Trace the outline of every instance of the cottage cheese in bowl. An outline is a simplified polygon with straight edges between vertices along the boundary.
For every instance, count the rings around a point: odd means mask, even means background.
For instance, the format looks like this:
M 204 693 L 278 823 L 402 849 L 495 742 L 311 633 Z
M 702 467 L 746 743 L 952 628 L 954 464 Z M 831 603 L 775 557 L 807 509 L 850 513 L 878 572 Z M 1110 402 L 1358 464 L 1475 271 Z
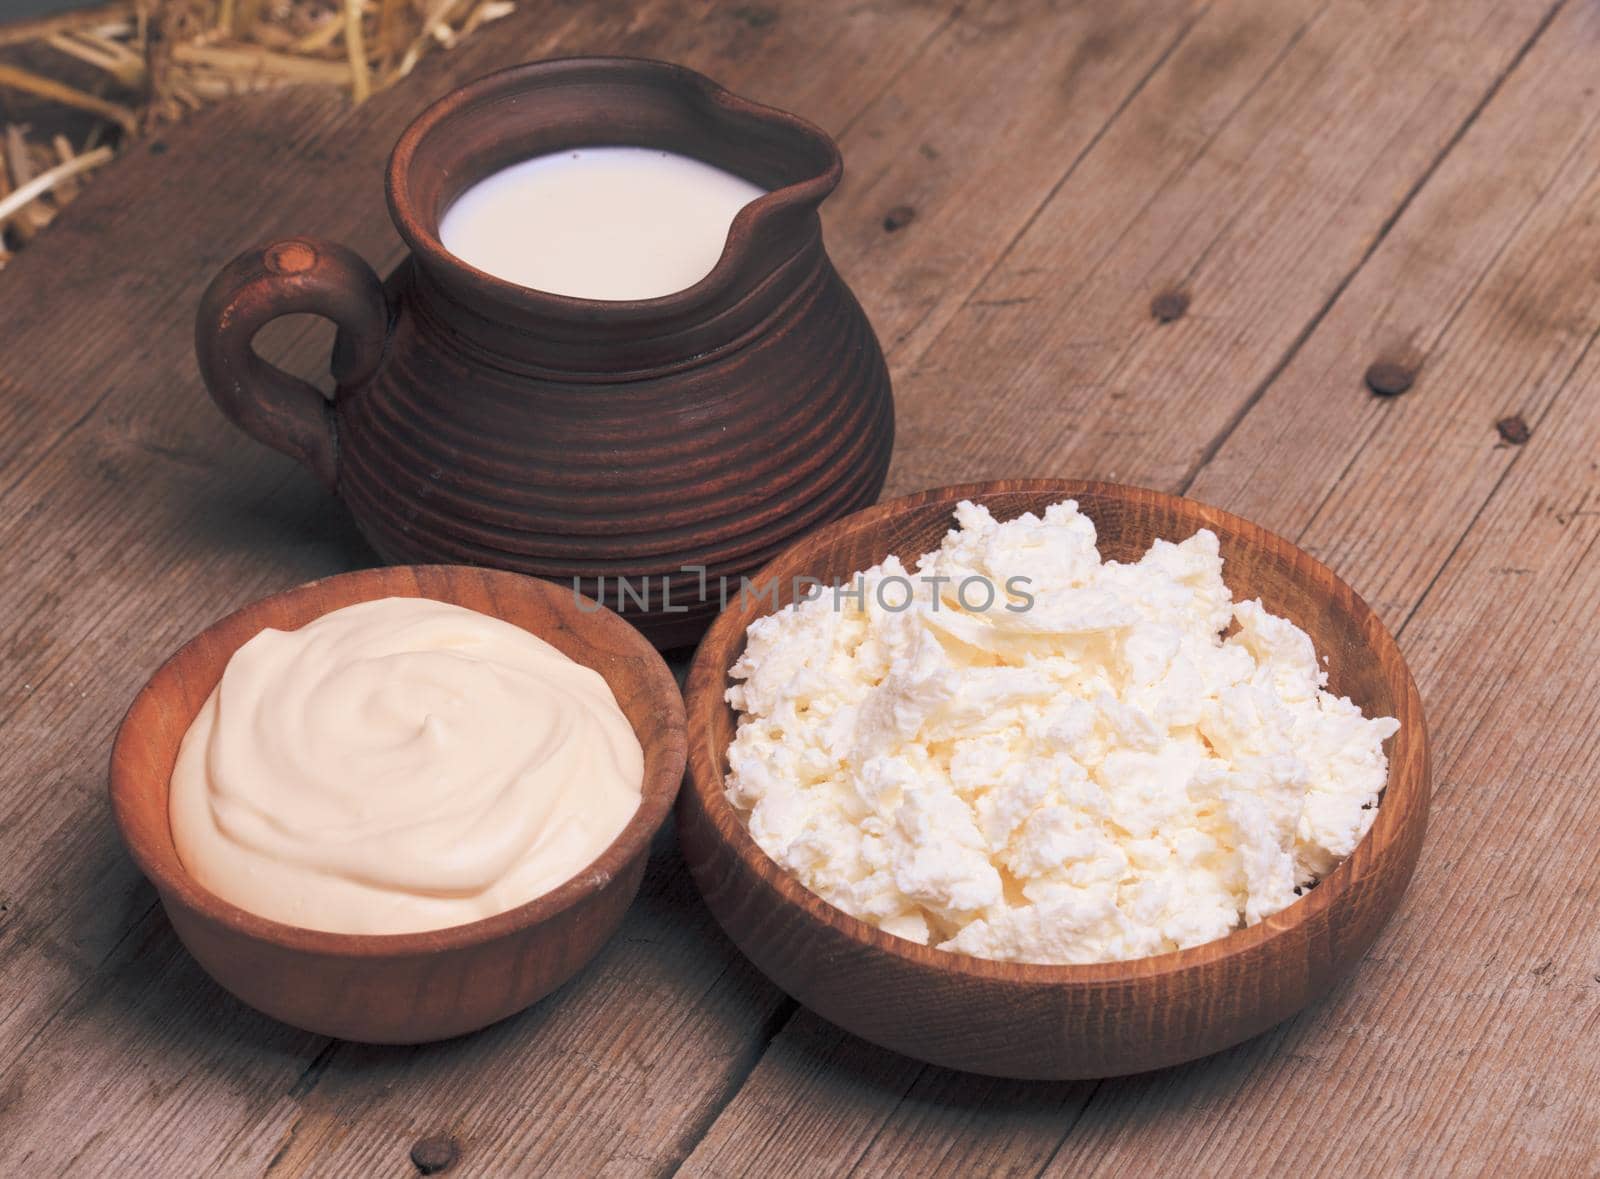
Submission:
M 1101 561 L 1093 523 L 1068 501 L 1002 524 L 970 501 L 957 507 L 956 528 L 909 570 L 892 557 L 846 586 L 830 588 L 752 623 L 728 695 L 740 719 L 728 756 L 727 796 L 767 854 L 831 904 L 900 937 L 952 951 L 1007 961 L 1064 964 L 1126 960 L 1199 945 L 1282 910 L 1353 851 L 1372 824 L 1388 773 L 1383 743 L 1399 726 L 1331 693 L 1309 635 L 1253 600 L 1235 602 L 1223 581 L 1217 538 L 1205 529 L 1176 544 L 1159 539 L 1137 563 Z

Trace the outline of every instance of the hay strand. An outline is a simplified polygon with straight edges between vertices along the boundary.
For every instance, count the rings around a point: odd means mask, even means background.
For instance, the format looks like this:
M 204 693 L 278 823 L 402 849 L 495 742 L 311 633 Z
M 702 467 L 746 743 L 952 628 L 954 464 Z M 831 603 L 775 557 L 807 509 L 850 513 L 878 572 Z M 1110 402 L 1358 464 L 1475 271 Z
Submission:
M 96 29 L 108 26 L 126 26 L 135 15 L 136 7 L 132 0 L 117 0 L 99 6 L 31 20 L 0 24 L 0 47 L 34 43 L 56 34 L 84 29 Z
M 362 0 L 345 0 L 345 25 L 344 36 L 351 74 L 352 96 L 356 103 L 363 102 L 371 94 L 372 82 L 367 60 L 362 28 L 363 8 Z
M 10 220 L 26 210 L 38 198 L 50 192 L 62 183 L 103 164 L 111 159 L 115 152 L 108 146 L 102 146 L 92 151 L 79 155 L 36 176 L 17 187 L 0 201 L 0 226 L 7 224 Z
M 137 130 L 138 117 L 132 109 L 100 98 L 71 86 L 9 64 L 0 63 L 0 87 L 20 90 L 109 119 L 131 133 Z
M 196 68 L 185 73 L 185 80 L 191 82 L 203 80 L 207 75 L 222 88 L 214 92 L 214 96 L 243 90 L 261 89 L 264 85 L 305 84 L 329 84 L 345 87 L 352 82 L 348 63 L 272 52 L 264 49 L 180 44 L 171 49 L 173 63 Z
M 92 32 L 58 33 L 45 39 L 45 43 L 57 51 L 70 55 L 107 73 L 120 85 L 133 91 L 143 87 L 146 71 L 144 58 L 119 42 Z

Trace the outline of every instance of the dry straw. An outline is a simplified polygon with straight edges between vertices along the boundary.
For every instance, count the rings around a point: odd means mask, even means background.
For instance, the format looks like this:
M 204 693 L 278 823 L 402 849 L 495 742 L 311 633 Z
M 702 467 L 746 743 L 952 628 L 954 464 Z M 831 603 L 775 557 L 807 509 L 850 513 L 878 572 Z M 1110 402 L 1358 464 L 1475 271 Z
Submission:
M 47 18 L 0 26 L 0 91 L 23 95 L 32 111 L 71 110 L 90 127 L 74 141 L 55 129 L 10 121 L 0 132 L 0 267 L 77 195 L 84 178 L 140 134 L 213 100 L 239 93 L 305 83 L 338 86 L 358 102 L 409 73 L 430 49 L 451 47 L 480 27 L 513 11 L 515 0 L 120 0 Z

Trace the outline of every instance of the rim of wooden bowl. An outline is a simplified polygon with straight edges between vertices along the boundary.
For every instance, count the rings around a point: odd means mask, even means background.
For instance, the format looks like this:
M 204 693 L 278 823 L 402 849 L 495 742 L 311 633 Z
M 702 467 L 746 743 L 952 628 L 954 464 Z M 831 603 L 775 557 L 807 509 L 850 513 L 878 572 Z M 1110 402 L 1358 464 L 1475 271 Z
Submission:
M 111 755 L 110 794 L 119 833 L 137 865 L 163 896 L 235 932 L 292 951 L 348 958 L 400 957 L 431 954 L 479 945 L 540 925 L 604 888 L 648 845 L 671 811 L 683 776 L 687 737 L 682 697 L 671 671 L 647 639 L 610 610 L 568 588 L 515 572 L 460 565 L 397 565 L 346 572 L 307 582 L 253 601 L 210 624 L 170 655 L 135 697 L 118 728 Z M 152 848 L 128 815 L 135 793 L 151 788 L 143 776 L 133 773 L 119 754 L 146 710 L 167 708 L 169 683 L 185 674 L 188 665 L 219 631 L 245 624 L 274 604 L 324 599 L 335 589 L 337 601 L 307 616 L 306 621 L 343 606 L 389 596 L 424 598 L 455 603 L 431 579 L 470 575 L 507 596 L 544 597 L 566 628 L 579 636 L 599 630 L 604 647 L 630 660 L 640 658 L 641 691 L 667 709 L 666 740 L 644 746 L 645 769 L 640 806 L 623 830 L 599 856 L 558 888 L 502 913 L 463 924 L 410 933 L 349 934 L 290 925 L 250 912 L 205 889 L 182 867 L 168 831 L 165 847 Z M 262 628 L 251 625 L 226 657 Z M 165 797 L 170 788 L 170 766 L 167 781 L 159 787 Z M 575 652 L 569 656 L 591 667 Z M 201 696 L 210 695 L 214 679 Z
M 1430 754 L 1420 695 L 1395 640 L 1365 601 L 1325 565 L 1288 540 L 1248 520 L 1196 500 L 1124 484 L 1060 479 L 1024 479 L 977 482 L 927 490 L 877 504 L 809 533 L 771 561 L 753 581 L 763 586 L 799 548 L 825 545 L 841 537 L 875 530 L 900 513 L 939 504 L 952 510 L 962 499 L 981 504 L 993 496 L 1039 496 L 1038 512 L 1048 503 L 1091 497 L 1159 502 L 1194 521 L 1192 530 L 1219 525 L 1253 547 L 1290 556 L 1295 566 L 1321 570 L 1340 595 L 1375 657 L 1385 662 L 1400 728 L 1388 743 L 1389 776 L 1372 826 L 1353 852 L 1293 904 L 1261 921 L 1201 945 L 1142 958 L 1100 963 L 1064 965 L 999 961 L 936 948 L 897 937 L 837 908 L 805 886 L 760 848 L 723 792 L 727 751 L 711 749 L 714 710 L 731 709 L 722 696 L 729 684 L 727 671 L 743 648 L 748 622 L 772 612 L 769 599 L 757 598 L 755 609 L 726 608 L 715 621 L 696 652 L 684 695 L 693 726 L 687 783 L 718 833 L 733 849 L 743 866 L 776 890 L 787 903 L 863 945 L 920 967 L 985 981 L 1026 985 L 1106 985 L 1169 975 L 1252 952 L 1279 935 L 1319 917 L 1341 902 L 1356 878 L 1372 873 L 1403 838 L 1406 818 L 1419 805 L 1426 814 Z

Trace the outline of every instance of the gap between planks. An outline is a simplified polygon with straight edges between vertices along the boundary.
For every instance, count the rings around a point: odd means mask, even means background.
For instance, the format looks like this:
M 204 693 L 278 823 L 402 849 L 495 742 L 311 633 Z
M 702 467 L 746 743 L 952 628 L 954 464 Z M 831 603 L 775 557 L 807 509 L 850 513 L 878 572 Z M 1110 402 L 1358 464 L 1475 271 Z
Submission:
M 1395 631 L 1397 637 L 1403 636 L 1411 622 L 1428 602 L 1431 594 L 1452 566 L 1463 545 L 1487 510 L 1496 500 L 1502 488 L 1524 457 L 1525 447 L 1518 447 L 1495 480 L 1490 491 L 1477 506 L 1466 525 Z M 1552 416 L 1569 388 L 1577 384 L 1577 376 L 1600 337 L 1600 328 L 1590 336 L 1557 385 L 1556 391 L 1548 403 L 1536 416 L 1532 426 L 1537 430 Z
M 1570 0 L 1556 0 L 1519 48 L 1505 70 L 1500 73 L 1384 223 L 1361 256 L 1303 328 L 1265 378 L 1218 435 L 1214 437 L 1182 480 L 1177 492 L 1184 495 L 1289 366 L 1423 190 L 1547 31 Z M 1447 571 L 1451 570 L 1458 552 L 1524 456 L 1520 447 L 1499 473 L 1492 486 L 1462 526 L 1458 537 L 1395 630 L 1396 638 L 1403 637 L 1412 619 L 1420 612 Z M 1581 396 L 1581 390 L 1573 390 L 1574 380 L 1600 336 L 1600 329 L 1592 334 L 1557 383 L 1556 393 L 1534 419 L 1535 430 L 1551 416 L 1564 396 Z M 1097 1081 L 1076 1112 L 1045 1164 L 1036 1171 L 1036 1178 L 1046 1175 L 1105 1083 Z M 1501 254 L 1517 239 L 1514 229 L 1484 268 L 1451 317 L 1449 323 L 1469 303 L 1476 288 L 1493 270 Z M 874 1133 L 862 1153 L 864 1159 L 888 1122 L 887 1117 Z M 1318 513 L 1314 510 L 1294 538 L 1299 541 Z M 1529 202 L 1523 221 L 1538 207 L 1537 199 Z
M 793 1017 L 800 1005 L 785 995 L 746 1057 L 722 1087 L 722 1095 L 705 1111 L 669 1166 L 674 1173 L 748 1078 L 771 1043 Z M 926 35 L 898 67 L 889 73 L 880 87 L 841 123 L 833 138 L 839 142 L 875 107 L 963 15 L 960 3 L 952 5 L 944 20 Z M 332 1064 L 342 1042 L 329 1039 L 287 1093 L 297 1101 L 308 1097 Z M 82 415 L 62 431 L 12 485 L 19 483 L 71 434 L 91 420 L 108 393 L 103 395 Z M 297 1117 L 286 1133 L 284 1141 L 269 1163 L 264 1174 L 268 1176 L 287 1155 L 301 1121 Z M 301 347 L 318 328 L 306 323 L 282 344 L 286 352 Z M 1192 19 L 1159 59 L 1163 63 L 1193 24 Z M 1049 192 L 1053 195 L 1084 153 L 1080 153 Z M 401 248 L 379 272 L 386 273 L 405 256 Z M 1048 194 L 1029 218 L 1028 223 L 1049 200 Z M 1139 83 L 1140 88 L 1156 70 L 1152 68 Z M 972 285 L 974 290 L 982 283 L 982 277 Z M 1012 240 L 1026 231 L 1026 224 Z
M 323 1065 L 318 1069 L 312 1069 L 306 1070 L 291 1088 L 289 1096 L 295 1099 L 300 1099 L 310 1093 L 325 1072 L 338 1048 L 334 1041 L 328 1041 L 318 1053 L 315 1059 Z M 60 437 L 53 439 L 46 449 L 46 453 L 56 450 L 61 443 L 62 437 L 72 434 L 76 426 L 70 426 Z M 29 466 L 29 472 L 24 472 L 24 477 L 38 465 L 36 461 Z M 52 1016 L 45 1021 L 47 1026 L 53 1020 Z M 772 1032 L 776 1032 L 775 1026 Z M 753 1060 L 750 1064 L 755 1065 Z
M 1178 485 L 1178 493 L 1186 493 L 1240 425 L 1274 385 L 1426 187 L 1552 25 L 1569 0 L 1557 0 L 1546 9 L 1534 27 L 1385 218 L 1352 267 L 1338 281 L 1245 402 L 1209 442 Z M 1399 636 L 1426 601 L 1479 519 L 1494 500 L 1521 456 L 1514 455 L 1462 527 L 1459 536 L 1396 630 Z M 850 1165 L 849 1174 L 857 1174 L 913 1089 L 931 1070 L 926 1066 L 917 1066 L 887 1113 L 867 1139 Z M 1600 334 L 1594 333 L 1558 383 L 1557 392 L 1533 422 L 1536 427 L 1548 417 L 1562 396 L 1578 396 L 1571 389 L 1573 379 Z M 1037 1175 L 1045 1175 L 1070 1138 L 1073 1128 L 1091 1106 L 1103 1083 L 1097 1081 L 1076 1109 Z M 1025 226 L 984 274 L 993 275 L 1026 232 Z M 963 309 L 972 305 L 983 285 L 981 280 L 961 303 Z M 1096 143 L 1127 106 L 1126 100 L 1096 136 Z M 1029 226 L 1037 219 L 1048 198 L 1028 217 Z M 1478 282 L 1494 268 L 1493 258 L 1480 273 Z M 1162 56 L 1163 65 L 1179 42 L 1174 42 Z M 1071 169 L 1051 190 L 1053 196 L 1070 174 Z M 1141 86 L 1159 71 L 1159 66 L 1141 79 Z M 1501 249 L 1515 239 L 1514 229 Z M 1470 290 L 1462 300 L 1463 307 L 1471 296 Z M 1532 200 L 1528 212 L 1538 205 Z
M 999 251 L 992 263 L 973 281 L 956 311 L 966 308 L 1069 179 L 1080 164 L 1181 45 L 1210 6 L 1193 13 L 1147 69 L 1136 80 L 1100 127 L 1090 136 Z M 746 1067 L 737 1075 L 736 1082 L 725 1087 L 723 1098 L 703 1115 L 694 1133 L 664 1173 L 675 1176 L 732 1100 L 736 1097 L 774 1039 L 787 1028 L 801 1009 L 799 1004 L 786 996 L 783 1006 Z M 917 57 L 926 52 L 961 14 L 957 9 L 938 30 L 918 47 Z M 894 85 L 915 63 L 915 58 L 909 60 L 872 101 L 878 101 L 891 92 Z M 870 104 L 850 120 L 839 137 L 867 113 Z M 927 315 L 908 328 L 902 339 L 916 334 Z M 925 342 L 930 345 L 939 338 L 937 332 Z M 938 308 L 936 304 L 928 309 L 929 316 Z M 913 1085 L 921 1072 L 911 1078 Z M 870 1141 L 862 1154 L 870 1150 Z
M 314 1086 L 298 1086 L 299 1092 L 296 1096 L 306 1096 Z M 317 1073 L 318 1078 L 323 1073 Z
M 1084 159 L 1088 157 L 1148 84 L 1166 65 L 1211 6 L 1206 5 L 1195 12 L 1184 22 L 1179 31 L 1125 94 L 1098 129 L 1092 134 L 1027 215 L 1017 229 L 997 252 L 994 259 L 971 284 L 969 290 L 941 325 L 937 326 L 915 351 L 919 355 L 929 350 L 938 340 L 944 329 L 964 310 L 971 306 L 979 293 L 1073 176 Z M 904 340 L 918 335 L 927 319 L 937 311 L 939 304 L 932 304 L 924 315 L 902 333 L 899 339 Z M 891 359 L 897 361 L 896 349 L 890 345 Z
M 1361 256 L 1338 283 L 1323 304 L 1318 308 L 1264 379 L 1202 451 L 1176 488 L 1179 495 L 1185 494 L 1243 421 L 1287 368 L 1384 241 L 1443 162 L 1454 150 L 1550 26 L 1568 0 L 1555 0 L 1503 70 L 1495 79 L 1379 229 Z
M 1183 478 L 1176 492 L 1184 495 L 1294 359 L 1448 157 L 1453 152 L 1549 28 L 1569 0 L 1556 0 L 1502 71 L 1383 224 L 1362 255 L 1288 347 L 1273 369 L 1206 448 Z M 1523 454 L 1515 453 L 1498 476 L 1492 488 L 1463 525 L 1459 536 L 1394 632 L 1399 639 L 1447 571 L 1480 518 L 1495 499 Z M 1595 332 L 1558 383 L 1557 393 L 1537 416 L 1534 425 L 1542 425 L 1571 386 L 1600 333 Z M 1099 1080 L 1077 1109 L 1047 1161 L 1036 1171 L 1036 1179 L 1045 1176 L 1105 1083 Z M 893 1116 L 893 1109 L 862 1150 L 864 1159 Z M 1514 233 L 1508 235 L 1496 258 L 1516 239 Z M 1479 281 L 1493 270 L 1493 260 L 1480 272 Z M 924 1065 L 913 1079 L 912 1084 L 928 1070 Z M 1538 205 L 1531 200 L 1525 218 Z M 1315 511 L 1307 519 L 1307 529 L 1315 516 Z M 1471 292 L 1459 305 L 1465 308 Z

